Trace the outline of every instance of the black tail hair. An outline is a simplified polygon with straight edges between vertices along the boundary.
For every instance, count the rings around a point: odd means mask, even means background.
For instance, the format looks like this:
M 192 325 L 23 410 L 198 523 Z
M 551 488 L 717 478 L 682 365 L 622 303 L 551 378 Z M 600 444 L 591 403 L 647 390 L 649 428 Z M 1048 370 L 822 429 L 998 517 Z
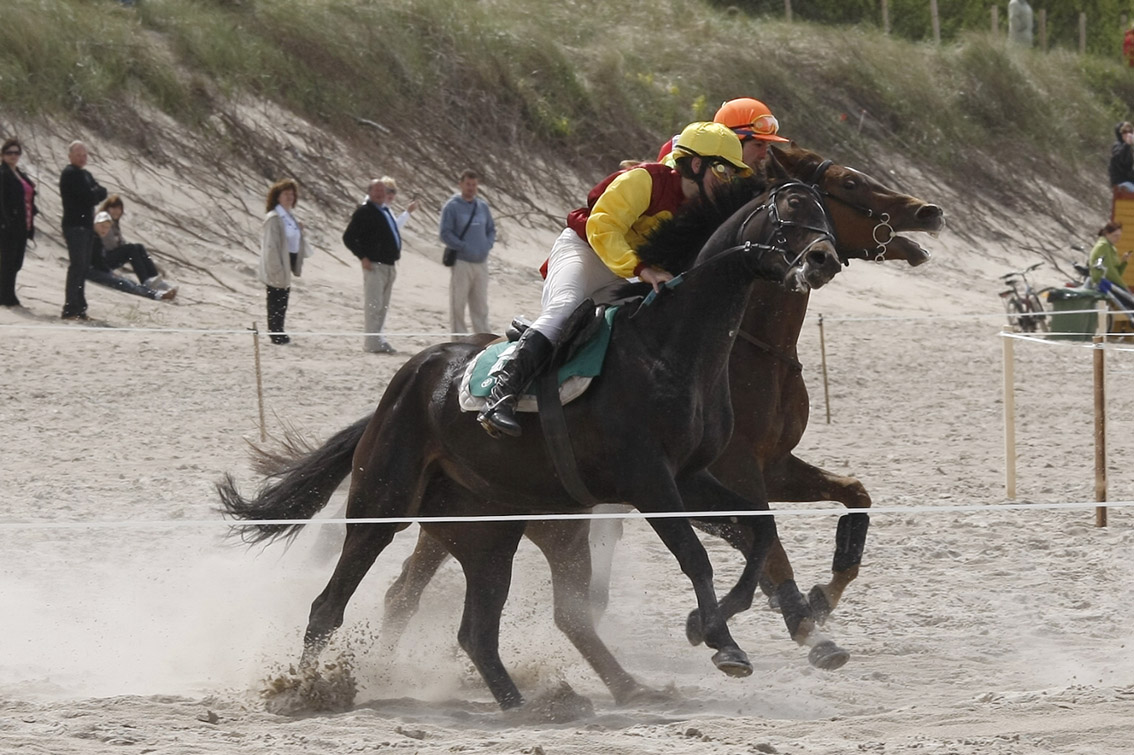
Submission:
M 221 511 L 226 517 L 249 520 L 268 519 L 289 519 L 302 520 L 292 524 L 254 525 L 234 525 L 232 534 L 249 544 L 273 541 L 280 538 L 293 539 L 310 519 L 325 506 L 341 482 L 351 473 L 353 455 L 372 417 L 367 416 L 335 434 L 320 447 L 314 449 L 292 432 L 284 437 L 282 450 L 272 451 L 254 446 L 254 468 L 266 476 L 266 480 L 254 497 L 247 499 L 241 495 L 231 474 L 226 474 L 216 487 L 222 503 Z

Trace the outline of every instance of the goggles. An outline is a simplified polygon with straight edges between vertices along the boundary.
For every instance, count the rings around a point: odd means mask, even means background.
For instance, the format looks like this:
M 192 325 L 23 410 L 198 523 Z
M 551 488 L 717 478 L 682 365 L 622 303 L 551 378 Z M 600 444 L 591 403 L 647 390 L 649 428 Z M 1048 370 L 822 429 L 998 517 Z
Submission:
M 778 121 L 772 114 L 766 114 L 758 117 L 751 123 L 733 130 L 742 141 L 749 139 L 758 138 L 764 136 L 777 136 L 779 126 Z
M 710 164 L 709 171 L 718 179 L 725 182 L 732 181 L 737 175 L 738 171 L 736 167 L 728 163 L 718 161 L 714 161 Z

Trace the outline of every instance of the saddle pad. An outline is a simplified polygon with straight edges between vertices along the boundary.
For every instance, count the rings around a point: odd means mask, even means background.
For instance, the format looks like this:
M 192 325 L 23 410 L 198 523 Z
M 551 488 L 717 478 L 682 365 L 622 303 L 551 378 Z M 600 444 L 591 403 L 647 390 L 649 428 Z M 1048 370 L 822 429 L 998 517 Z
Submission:
M 596 334 L 571 360 L 558 369 L 559 390 L 561 403 L 566 404 L 584 393 L 592 379 L 600 373 L 610 338 L 612 323 L 617 306 L 606 309 L 603 323 Z M 508 356 L 516 343 L 503 341 L 488 346 L 469 363 L 461 380 L 459 388 L 461 409 L 465 411 L 478 411 L 482 409 L 495 381 L 494 373 L 503 359 Z M 517 411 L 537 412 L 537 403 L 534 393 L 524 393 L 517 402 Z

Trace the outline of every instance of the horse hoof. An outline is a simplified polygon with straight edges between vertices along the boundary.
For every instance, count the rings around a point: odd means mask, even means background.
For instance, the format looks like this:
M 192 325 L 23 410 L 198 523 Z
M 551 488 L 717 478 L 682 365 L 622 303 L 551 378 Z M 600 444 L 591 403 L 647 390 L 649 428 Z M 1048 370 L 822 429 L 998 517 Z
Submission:
M 738 648 L 727 650 L 720 650 L 712 656 L 712 660 L 715 666 L 727 675 L 739 678 L 746 677 L 752 674 L 753 668 L 745 653 Z
M 671 703 L 678 699 L 676 689 L 667 689 L 661 690 L 648 687 L 636 683 L 633 688 L 616 695 L 615 701 L 619 706 L 640 705 L 658 705 Z
M 829 617 L 833 609 L 827 597 L 826 593 L 820 585 L 815 585 L 810 591 L 808 595 L 808 600 L 813 620 L 819 625 L 823 625 Z
M 843 666 L 848 661 L 850 656 L 847 651 L 839 647 L 833 641 L 827 640 L 815 645 L 810 652 L 808 658 L 811 665 L 822 670 L 835 670 Z
M 700 616 L 699 609 L 695 609 L 687 616 L 686 627 L 686 635 L 689 642 L 692 646 L 697 646 L 703 643 L 704 639 L 703 629 Z

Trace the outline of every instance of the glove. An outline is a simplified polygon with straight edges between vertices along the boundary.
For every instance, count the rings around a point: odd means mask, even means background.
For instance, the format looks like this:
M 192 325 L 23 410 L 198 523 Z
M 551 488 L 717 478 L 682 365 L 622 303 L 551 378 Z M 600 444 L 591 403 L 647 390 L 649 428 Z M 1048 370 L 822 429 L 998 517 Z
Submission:
M 1113 283 L 1109 280 L 1104 278 L 1099 281 L 1098 285 L 1098 289 L 1101 293 L 1105 294 L 1109 293 L 1112 287 L 1113 287 Z

